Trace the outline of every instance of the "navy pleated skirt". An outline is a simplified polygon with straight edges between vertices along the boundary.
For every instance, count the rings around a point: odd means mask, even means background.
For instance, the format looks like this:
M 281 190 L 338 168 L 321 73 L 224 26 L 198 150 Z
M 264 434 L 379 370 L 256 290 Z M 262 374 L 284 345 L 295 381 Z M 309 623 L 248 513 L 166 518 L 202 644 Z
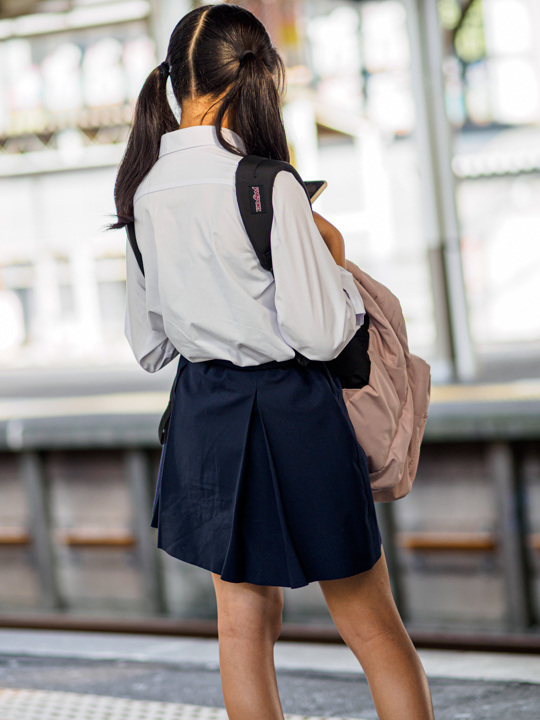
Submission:
M 171 556 L 221 575 L 222 580 L 296 588 L 315 581 L 347 577 L 370 569 L 381 556 L 381 540 L 369 480 L 366 456 L 355 435 L 342 396 L 342 387 L 323 362 L 298 363 L 295 359 L 241 368 L 224 359 L 193 363 L 180 356 L 167 440 L 162 448 L 151 525 L 158 528 L 157 544 Z

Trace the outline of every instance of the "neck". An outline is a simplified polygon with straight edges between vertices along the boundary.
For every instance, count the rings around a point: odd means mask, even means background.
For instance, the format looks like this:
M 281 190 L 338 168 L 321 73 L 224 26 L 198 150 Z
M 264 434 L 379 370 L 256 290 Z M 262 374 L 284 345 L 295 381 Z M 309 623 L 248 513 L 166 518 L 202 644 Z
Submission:
M 210 100 L 204 98 L 186 99 L 181 103 L 181 121 L 178 129 L 195 126 L 206 125 L 215 125 L 215 120 L 220 107 L 218 102 L 212 107 L 214 100 Z M 222 127 L 229 128 L 229 113 L 226 112 L 222 121 Z

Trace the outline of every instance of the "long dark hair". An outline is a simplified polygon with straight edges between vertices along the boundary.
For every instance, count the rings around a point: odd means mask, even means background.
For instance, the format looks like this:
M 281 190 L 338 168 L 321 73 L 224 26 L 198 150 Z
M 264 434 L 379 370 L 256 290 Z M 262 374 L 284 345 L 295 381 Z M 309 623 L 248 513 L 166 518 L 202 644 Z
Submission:
M 158 159 L 161 136 L 179 127 L 166 96 L 167 66 L 170 74 L 173 92 L 179 105 L 186 98 L 204 96 L 221 103 L 215 122 L 217 136 L 223 148 L 242 156 L 240 150 L 226 140 L 221 131 L 223 116 L 229 111 L 229 125 L 243 140 L 247 153 L 290 162 L 282 113 L 282 96 L 285 84 L 285 66 L 262 23 L 249 11 L 237 5 L 223 3 L 199 7 L 186 14 L 175 27 L 170 38 L 166 60 L 149 74 L 139 95 L 125 152 L 119 167 L 114 192 L 118 222 L 108 225 L 109 229 L 120 228 L 133 221 L 133 200 L 136 189 Z M 252 51 L 242 57 L 244 50 Z

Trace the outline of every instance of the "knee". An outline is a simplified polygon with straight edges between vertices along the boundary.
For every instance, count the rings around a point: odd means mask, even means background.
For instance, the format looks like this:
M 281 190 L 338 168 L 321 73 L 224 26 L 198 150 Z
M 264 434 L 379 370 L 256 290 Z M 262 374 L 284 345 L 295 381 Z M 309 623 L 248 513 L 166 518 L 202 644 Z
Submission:
M 218 605 L 218 633 L 220 637 L 227 637 L 232 639 L 275 643 L 281 633 L 282 625 L 283 598 L 281 592 L 276 592 L 264 597 L 259 597 L 252 601 L 231 602 L 223 605 Z
M 388 622 L 382 619 L 374 617 L 370 623 L 359 622 L 355 623 L 352 627 L 346 628 L 345 632 L 348 636 L 349 640 L 353 641 L 355 645 L 365 648 L 384 643 L 388 641 L 393 642 L 401 638 L 403 631 L 402 623 L 392 622 Z
M 342 638 L 363 664 L 364 658 L 375 652 L 382 652 L 400 646 L 408 646 L 411 642 L 403 623 L 397 612 L 386 611 L 379 609 L 370 612 L 359 613 L 353 616 L 338 619 L 336 626 Z

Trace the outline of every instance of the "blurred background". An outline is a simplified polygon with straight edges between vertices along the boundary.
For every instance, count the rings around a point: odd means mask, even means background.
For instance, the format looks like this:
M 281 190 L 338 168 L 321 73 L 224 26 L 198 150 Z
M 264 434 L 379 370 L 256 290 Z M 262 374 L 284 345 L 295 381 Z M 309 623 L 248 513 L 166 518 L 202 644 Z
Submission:
M 326 179 L 329 186 L 314 206 L 345 234 L 347 257 L 394 291 L 403 305 L 411 350 L 432 364 L 433 394 L 417 478 L 409 497 L 377 507 L 396 598 L 410 631 L 461 633 L 538 633 L 540 618 L 540 9 L 538 0 L 249 0 L 243 4 L 263 21 L 286 62 L 288 82 L 284 113 L 293 162 L 304 179 Z M 148 73 L 165 58 L 169 35 L 179 19 L 196 5 L 186 0 L 0 0 L 0 623 L 101 622 L 216 619 L 211 574 L 158 552 L 150 514 L 160 454 L 157 432 L 177 363 L 152 376 L 138 367 L 124 336 L 126 233 L 103 231 L 114 211 L 113 188 L 136 97 Z M 284 621 L 326 627 L 332 622 L 317 584 L 285 592 Z

